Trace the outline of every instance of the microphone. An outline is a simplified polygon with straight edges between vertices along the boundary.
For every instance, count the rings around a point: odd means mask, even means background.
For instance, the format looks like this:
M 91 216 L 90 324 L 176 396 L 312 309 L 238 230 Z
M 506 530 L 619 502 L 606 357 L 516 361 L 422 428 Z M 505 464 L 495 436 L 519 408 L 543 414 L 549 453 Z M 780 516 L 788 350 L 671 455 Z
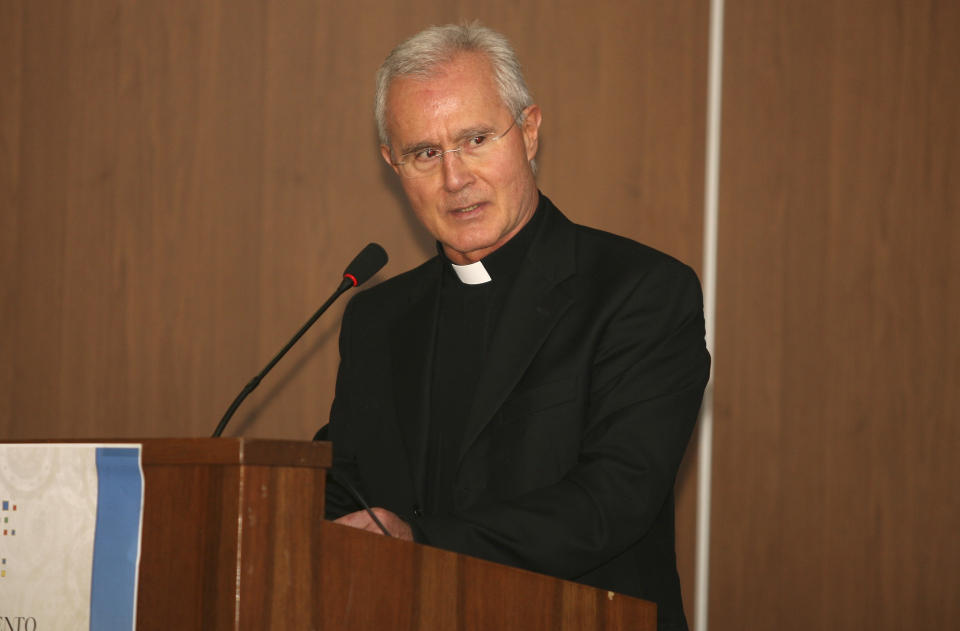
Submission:
M 377 243 L 369 243 L 351 262 L 346 268 L 343 274 L 345 282 L 348 280 L 352 282 L 351 286 L 355 287 L 365 282 L 382 268 L 388 262 L 388 256 L 384 249 Z
M 387 253 L 379 244 L 369 243 L 351 262 L 346 268 L 343 274 L 343 279 L 335 291 L 331 296 L 296 333 L 292 338 L 271 361 L 267 364 L 265 368 L 248 382 L 234 400 L 220 421 L 211 437 L 220 437 L 230 419 L 243 401 L 259 384 L 262 379 L 329 307 L 337 298 L 350 288 L 358 286 L 368 280 L 386 264 L 388 259 Z

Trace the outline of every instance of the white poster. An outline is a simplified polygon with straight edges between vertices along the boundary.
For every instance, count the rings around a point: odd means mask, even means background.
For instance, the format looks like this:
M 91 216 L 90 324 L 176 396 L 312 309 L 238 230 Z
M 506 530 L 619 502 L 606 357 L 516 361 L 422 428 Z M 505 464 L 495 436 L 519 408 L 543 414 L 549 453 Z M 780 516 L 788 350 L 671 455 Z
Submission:
M 0 629 L 44 630 L 65 629 L 129 630 L 135 627 L 136 583 L 139 559 L 143 488 L 139 445 L 0 444 Z

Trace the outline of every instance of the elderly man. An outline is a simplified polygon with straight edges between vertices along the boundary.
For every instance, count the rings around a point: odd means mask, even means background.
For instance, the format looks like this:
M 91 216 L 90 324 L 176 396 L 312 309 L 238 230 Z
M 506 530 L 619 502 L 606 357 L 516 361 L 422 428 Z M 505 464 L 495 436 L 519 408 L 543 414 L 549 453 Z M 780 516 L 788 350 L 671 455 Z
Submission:
M 534 165 L 542 113 L 530 96 L 511 47 L 503 36 L 476 25 L 430 27 L 395 48 L 378 72 L 376 106 L 382 157 L 397 174 L 416 216 L 437 240 L 438 256 L 357 296 L 346 307 L 341 335 L 341 362 L 329 429 L 336 475 L 328 486 L 328 518 L 376 533 L 382 530 L 355 498 L 360 494 L 392 535 L 656 601 L 660 628 L 686 628 L 674 555 L 673 481 L 695 422 L 709 370 L 699 284 L 693 272 L 678 261 L 628 239 L 573 224 L 536 188 Z

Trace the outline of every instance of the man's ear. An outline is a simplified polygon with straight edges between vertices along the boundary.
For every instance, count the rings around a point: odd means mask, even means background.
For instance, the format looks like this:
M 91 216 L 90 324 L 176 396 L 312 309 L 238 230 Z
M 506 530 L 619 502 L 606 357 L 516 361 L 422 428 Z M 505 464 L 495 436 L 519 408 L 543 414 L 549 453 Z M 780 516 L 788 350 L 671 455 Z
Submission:
M 399 168 L 393 163 L 391 155 L 390 148 L 386 145 L 380 145 L 380 152 L 383 159 L 394 171 L 395 173 L 399 174 Z
M 541 111 L 538 105 L 534 104 L 527 107 L 524 111 L 524 117 L 521 129 L 526 150 L 527 160 L 532 160 L 536 155 L 538 148 L 539 129 L 541 122 Z

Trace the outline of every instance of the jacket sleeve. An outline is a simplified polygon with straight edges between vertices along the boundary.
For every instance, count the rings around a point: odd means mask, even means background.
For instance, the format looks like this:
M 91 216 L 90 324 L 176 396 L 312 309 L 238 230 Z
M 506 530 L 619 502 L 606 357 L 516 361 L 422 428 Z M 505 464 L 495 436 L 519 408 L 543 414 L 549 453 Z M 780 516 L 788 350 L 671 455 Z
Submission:
M 333 443 L 333 464 L 327 474 L 325 490 L 325 518 L 334 519 L 363 508 L 354 496 L 354 492 L 364 493 L 359 489 L 360 481 L 358 471 L 356 449 L 356 438 L 351 430 L 351 405 L 343 380 L 350 374 L 352 353 L 349 352 L 353 319 L 352 315 L 354 302 L 352 299 L 345 310 L 342 322 L 339 341 L 341 361 L 338 372 L 335 396 L 332 406 L 328 434 L 327 438 Z
M 672 492 L 675 476 L 694 426 L 709 373 L 710 359 L 705 347 L 702 299 L 699 283 L 691 269 L 673 262 L 638 280 L 606 321 L 594 346 L 586 379 L 588 394 L 576 462 L 559 481 L 505 500 L 487 500 L 448 514 L 423 516 L 413 524 L 419 540 L 436 546 L 561 577 L 574 578 L 598 567 L 646 535 Z

